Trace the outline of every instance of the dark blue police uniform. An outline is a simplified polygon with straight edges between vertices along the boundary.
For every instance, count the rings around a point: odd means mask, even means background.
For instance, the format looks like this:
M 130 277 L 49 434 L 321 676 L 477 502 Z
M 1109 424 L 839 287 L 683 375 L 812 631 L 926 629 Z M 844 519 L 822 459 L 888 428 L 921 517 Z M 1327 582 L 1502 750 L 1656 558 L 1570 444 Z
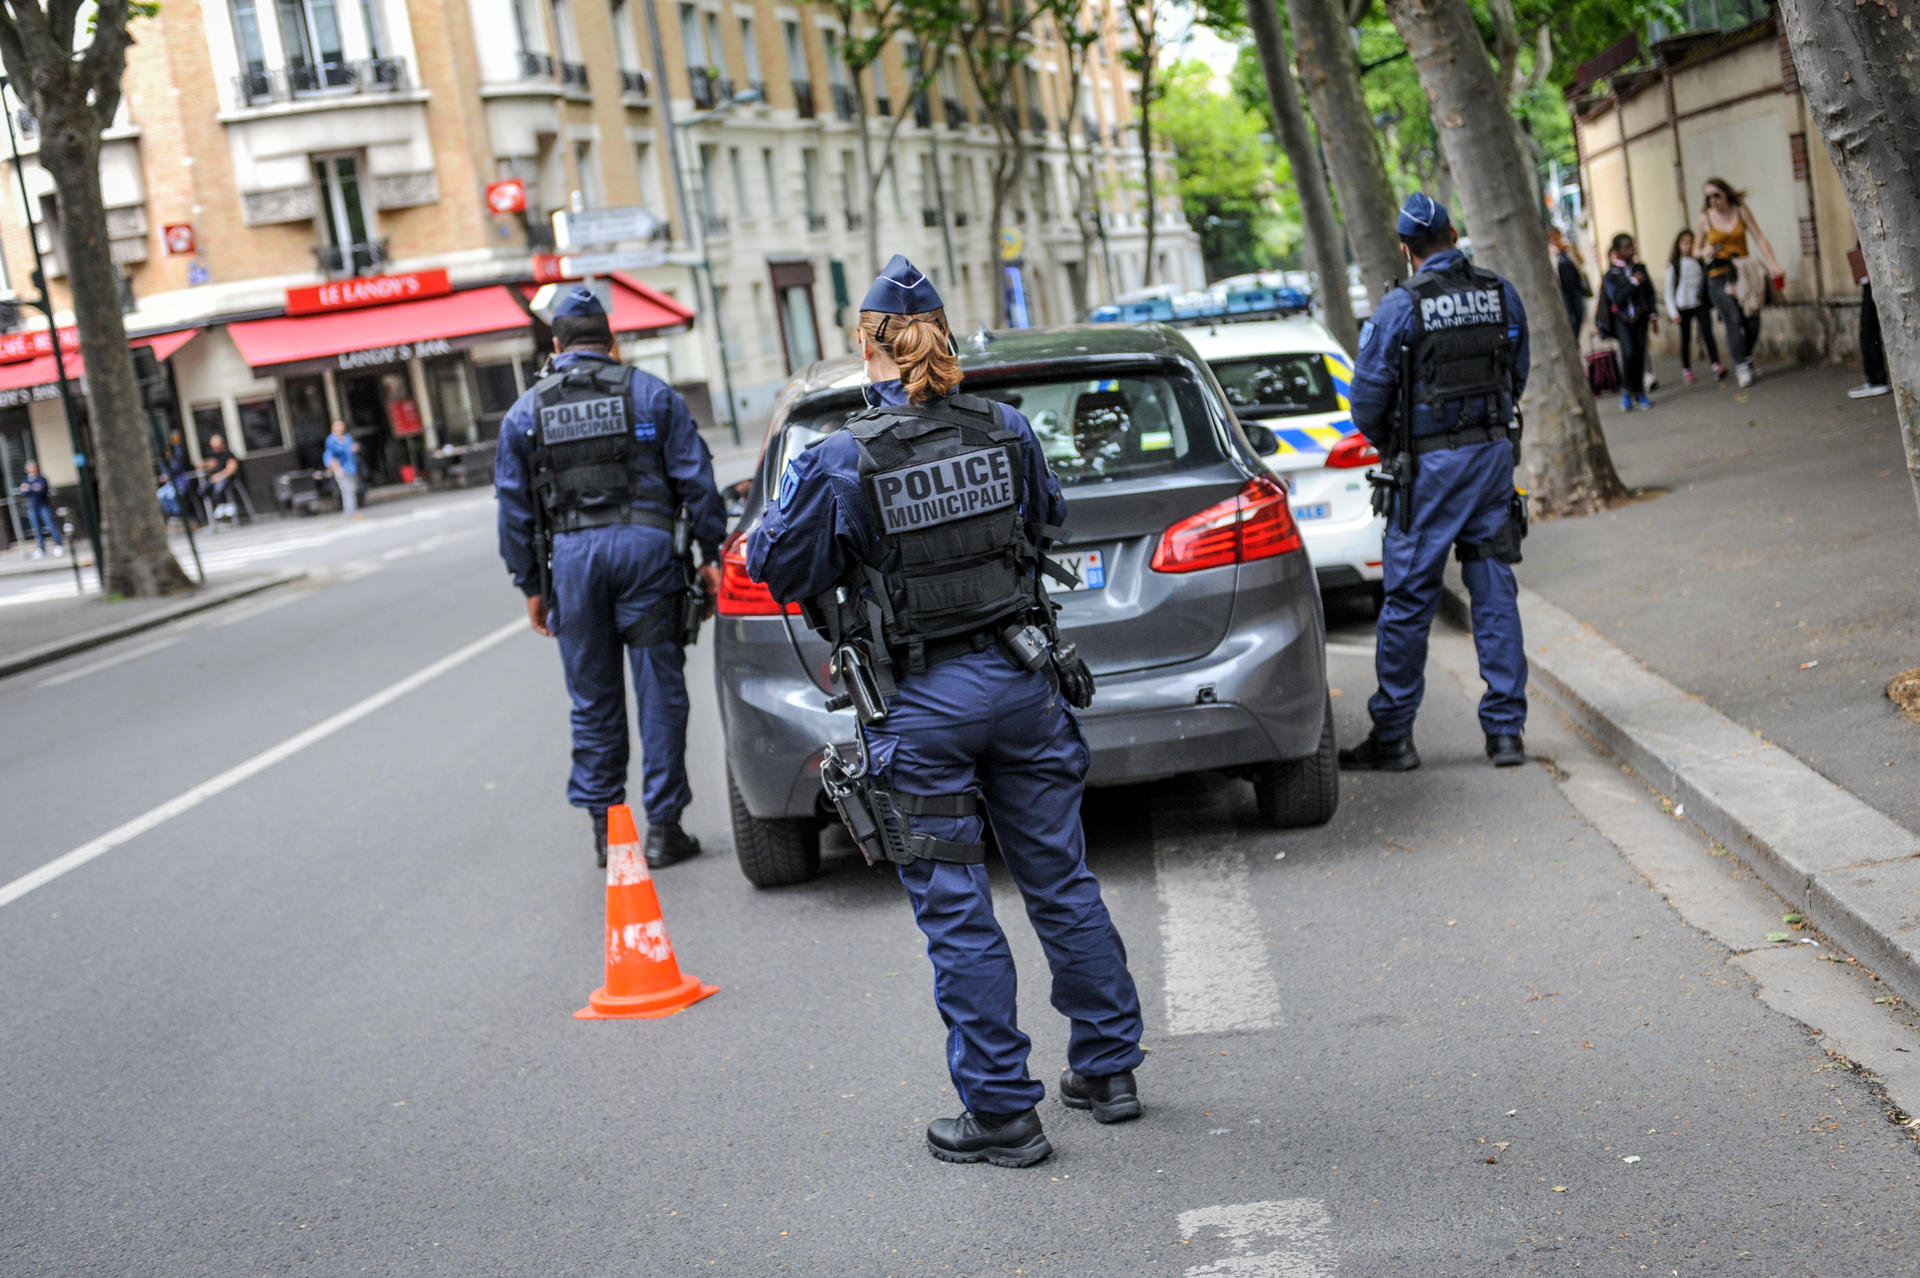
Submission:
M 1459 547 L 1481 673 L 1487 687 L 1478 711 L 1487 736 L 1520 735 L 1525 723 L 1527 670 L 1511 564 L 1481 549 L 1497 541 L 1509 525 L 1516 453 L 1505 433 L 1529 373 L 1528 321 L 1513 285 L 1485 271 L 1473 272 L 1464 254 L 1451 246 L 1423 260 L 1416 279 L 1421 295 L 1402 285 L 1384 297 L 1363 330 L 1350 394 L 1354 424 L 1384 455 L 1389 455 L 1401 388 L 1403 348 L 1417 348 L 1425 333 L 1504 327 L 1506 342 L 1496 386 L 1488 393 L 1438 399 L 1426 394 L 1420 367 L 1413 373 L 1411 426 L 1417 457 L 1410 525 L 1403 529 L 1397 511 L 1388 517 L 1384 551 L 1385 600 L 1379 616 L 1376 659 L 1379 688 L 1369 701 L 1375 739 L 1390 743 L 1408 739 L 1423 696 L 1429 631 L 1440 601 L 1445 559 Z M 1448 228 L 1447 210 L 1418 193 L 1408 200 L 1398 225 L 1402 236 Z
M 712 476 L 711 456 L 683 400 L 661 380 L 638 369 L 627 372 L 632 431 L 639 443 L 657 446 L 661 466 L 651 474 L 635 475 L 628 504 L 645 522 L 615 523 L 555 532 L 552 556 L 553 597 L 548 622 L 558 642 L 572 704 L 573 765 L 567 793 L 571 804 L 595 811 L 626 802 L 629 743 L 622 670 L 622 652 L 630 659 L 640 723 L 645 813 L 649 826 L 674 826 L 692 798 L 683 757 L 689 704 L 683 671 L 684 651 L 675 635 L 631 647 L 623 635 L 677 600 L 685 586 L 672 550 L 671 524 L 677 507 L 686 506 L 705 562 L 718 562 L 727 517 Z M 516 400 L 502 424 L 495 466 L 500 552 L 515 585 L 530 597 L 540 592 L 533 553 L 537 387 Z M 570 350 L 551 361 L 554 376 L 591 364 L 617 368 L 611 358 Z M 591 293 L 577 289 L 555 313 L 590 314 L 600 310 Z
M 960 845 L 979 842 L 988 821 L 1008 871 L 1020 891 L 1052 968 L 1052 1004 L 1072 1022 L 1067 1062 L 1074 1073 L 1089 1078 L 1124 1074 L 1140 1062 L 1141 1009 L 1122 943 L 1085 861 L 1079 806 L 1090 756 L 1076 721 L 1046 672 L 1019 668 L 997 644 L 930 662 L 922 670 L 902 669 L 884 721 L 864 734 L 878 781 L 905 796 L 980 795 L 986 815 L 915 815 L 911 830 Z M 949 1030 L 948 1065 L 962 1103 L 975 1115 L 1013 1115 L 1028 1110 L 1046 1094 L 1025 1068 L 1031 1041 L 1016 1025 L 1015 966 L 992 905 L 985 865 L 916 858 L 899 868 L 935 970 L 935 1002 Z M 748 571 L 782 601 L 809 600 L 835 588 L 859 565 L 874 561 L 884 533 L 862 474 L 862 446 L 850 429 L 832 433 L 788 464 L 775 504 L 748 536 Z M 1021 463 L 1019 515 L 1031 543 L 1043 546 L 1046 526 L 1065 524 L 1064 497 L 1024 416 L 1006 404 L 992 405 L 999 422 L 1016 440 Z M 938 295 L 903 258 L 896 258 L 861 308 L 903 315 L 939 309 Z M 902 406 L 908 399 L 900 380 L 872 385 L 868 402 Z M 906 295 L 884 287 L 892 276 L 919 281 Z

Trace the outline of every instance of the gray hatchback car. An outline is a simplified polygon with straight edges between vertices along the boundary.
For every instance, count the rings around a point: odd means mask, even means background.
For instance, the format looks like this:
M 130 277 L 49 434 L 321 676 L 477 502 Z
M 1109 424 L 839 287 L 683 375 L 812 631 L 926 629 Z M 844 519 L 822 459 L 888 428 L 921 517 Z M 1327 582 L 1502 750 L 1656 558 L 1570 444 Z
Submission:
M 1026 415 L 1066 493 L 1071 542 L 1053 555 L 1080 578 L 1076 588 L 1057 592 L 1061 626 L 1092 667 L 1099 685 L 1093 705 L 1079 716 L 1092 755 L 1090 785 L 1116 785 L 1216 769 L 1251 780 L 1261 818 L 1278 827 L 1323 823 L 1338 805 L 1338 778 L 1325 663 L 1324 621 L 1314 572 L 1293 521 L 1286 489 L 1257 459 L 1277 446 L 1263 426 L 1237 423 L 1208 367 L 1173 329 L 1104 325 L 1020 332 L 961 343 L 966 392 L 1010 403 Z M 745 573 L 745 540 L 788 461 L 863 408 L 861 366 L 849 360 L 813 365 L 788 384 L 774 413 L 738 526 L 727 542 L 716 630 L 716 679 L 723 718 L 735 845 L 745 877 L 763 887 L 803 882 L 819 870 L 819 832 L 828 815 L 818 776 L 822 745 L 852 739 L 852 712 L 829 713 L 828 645 Z

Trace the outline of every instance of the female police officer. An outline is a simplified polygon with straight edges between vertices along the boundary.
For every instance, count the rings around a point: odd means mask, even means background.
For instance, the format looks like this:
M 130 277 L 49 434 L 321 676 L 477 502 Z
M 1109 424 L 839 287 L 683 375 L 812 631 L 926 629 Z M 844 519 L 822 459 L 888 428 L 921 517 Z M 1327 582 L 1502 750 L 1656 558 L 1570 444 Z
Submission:
M 775 506 L 749 537 L 748 571 L 782 601 L 804 601 L 837 643 L 871 617 L 866 649 L 881 669 L 886 717 L 865 732 L 869 771 L 898 817 L 899 872 L 928 943 L 953 1082 L 968 1113 L 929 1126 L 928 1148 L 940 1160 L 1027 1167 L 1052 1153 L 1034 1107 L 1045 1091 L 1025 1070 L 1030 1041 L 1015 1025 L 1015 966 L 992 908 L 982 845 L 988 820 L 1009 873 L 1021 891 L 1053 972 L 1052 1003 L 1073 1022 L 1060 1098 L 1107 1123 L 1142 1113 L 1131 1070 L 1141 1061 L 1139 1001 L 1120 940 L 1085 861 L 1079 806 L 1089 754 L 1032 624 L 1042 607 L 1035 576 L 1046 538 L 1062 536 L 1065 502 L 1024 417 L 1007 406 L 956 394 L 961 377 L 941 299 L 931 283 L 903 257 L 895 256 L 862 302 L 859 333 L 871 407 L 789 464 Z

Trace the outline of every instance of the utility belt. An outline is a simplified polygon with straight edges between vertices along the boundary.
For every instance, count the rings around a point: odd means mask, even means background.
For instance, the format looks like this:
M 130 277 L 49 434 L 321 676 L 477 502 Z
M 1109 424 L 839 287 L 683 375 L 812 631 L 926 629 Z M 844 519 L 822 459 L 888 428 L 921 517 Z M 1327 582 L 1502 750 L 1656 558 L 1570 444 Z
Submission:
M 599 506 L 574 509 L 550 515 L 555 533 L 564 533 L 609 526 L 632 525 L 648 527 L 671 533 L 675 526 L 675 515 L 647 507 L 637 507 L 629 505 Z
M 1514 432 L 1508 425 L 1487 425 L 1433 435 L 1417 436 L 1412 440 L 1414 454 L 1418 456 L 1497 440 L 1513 438 Z
M 879 785 L 872 771 L 863 733 L 857 733 L 854 742 L 825 747 L 821 767 L 822 786 L 869 866 L 884 862 L 904 866 L 921 859 L 967 865 L 984 864 L 985 842 L 961 843 L 912 831 L 909 816 L 967 817 L 981 814 L 983 808 L 977 795 L 926 796 L 897 793 Z

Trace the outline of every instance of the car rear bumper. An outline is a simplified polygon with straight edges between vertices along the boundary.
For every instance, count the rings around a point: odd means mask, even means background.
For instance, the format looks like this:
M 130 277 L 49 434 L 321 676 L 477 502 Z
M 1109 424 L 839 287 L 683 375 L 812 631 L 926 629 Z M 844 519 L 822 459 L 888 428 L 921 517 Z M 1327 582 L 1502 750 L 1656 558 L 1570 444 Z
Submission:
M 1323 628 L 1307 555 L 1294 554 L 1242 566 L 1243 582 L 1231 631 L 1212 653 L 1193 662 L 1100 676 L 1094 704 L 1079 716 L 1092 756 L 1089 784 L 1116 785 L 1193 772 L 1240 767 L 1312 755 L 1319 742 L 1326 695 Z M 827 713 L 824 694 L 800 675 L 796 662 L 791 675 L 751 669 L 718 679 L 729 766 L 749 812 L 762 819 L 817 815 L 822 808 L 817 762 L 822 744 L 853 738 L 852 712 Z
M 1383 575 L 1383 523 L 1368 510 L 1363 517 L 1339 521 L 1300 521 L 1302 537 L 1324 588 L 1380 581 Z

